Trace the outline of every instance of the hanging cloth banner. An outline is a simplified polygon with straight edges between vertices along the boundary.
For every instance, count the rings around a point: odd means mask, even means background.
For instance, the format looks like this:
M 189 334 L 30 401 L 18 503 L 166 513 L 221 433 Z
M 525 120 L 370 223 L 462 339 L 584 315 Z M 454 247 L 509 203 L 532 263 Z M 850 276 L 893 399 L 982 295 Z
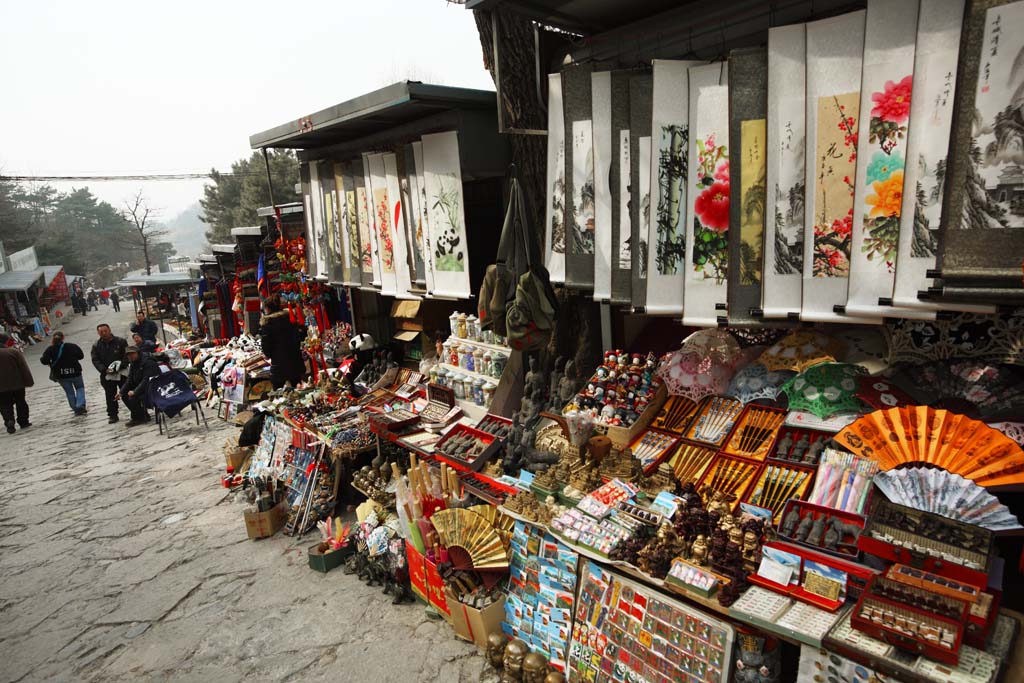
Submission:
M 1020 93 L 1024 91 L 1024 2 L 973 1 L 966 16 L 965 39 L 961 48 L 960 83 L 953 108 L 957 115 L 953 130 L 938 247 L 937 267 L 942 276 L 941 287 L 961 290 L 960 300 L 980 299 L 1018 305 L 1024 296 L 1022 273 L 1024 266 L 1024 137 L 1019 125 L 1023 107 Z
M 351 165 L 355 198 L 356 215 L 360 254 L 360 274 L 361 289 L 373 289 L 374 276 L 373 245 L 371 239 L 371 228 L 369 218 L 369 203 L 366 185 L 365 162 L 363 158 L 352 160 Z
M 647 239 L 650 211 L 650 142 L 653 102 L 653 75 L 645 74 L 632 77 L 630 81 L 630 125 L 629 130 L 630 196 L 629 201 L 630 225 L 631 301 L 634 309 L 642 311 L 646 304 L 647 280 Z
M 415 176 L 418 197 L 417 206 L 419 211 L 422 234 L 425 285 L 428 297 L 433 296 L 435 288 L 434 263 L 430 225 L 428 218 L 428 204 L 424 176 L 423 146 L 421 140 L 411 143 L 416 171 Z
M 685 225 L 687 201 L 687 165 L 689 153 L 689 105 L 688 68 L 702 64 L 696 61 L 653 60 L 651 163 L 649 169 L 651 189 L 650 210 L 647 238 L 647 261 L 648 287 L 645 307 L 648 315 L 682 315 L 684 299 L 685 257 Z
M 415 156 L 412 144 L 405 144 L 397 158 L 401 200 L 403 209 L 404 233 L 409 254 L 409 265 L 413 291 L 419 294 L 425 290 L 425 278 L 424 274 L 422 216 L 419 206 L 420 202 L 416 171 Z
M 611 259 L 612 215 L 611 170 L 615 147 L 612 134 L 611 72 L 596 72 L 591 75 L 593 138 L 595 211 L 594 218 L 594 287 L 593 298 L 597 301 L 608 301 L 611 296 Z
M 372 272 L 372 288 L 378 290 L 382 289 L 382 275 L 381 256 L 379 248 L 375 206 L 371 173 L 370 154 L 365 153 L 362 155 L 365 193 L 365 215 L 367 224 Z
M 368 155 L 369 162 L 372 209 L 381 273 L 381 295 L 394 296 L 398 293 L 398 280 L 395 259 L 395 233 L 392 225 L 391 206 L 388 195 L 386 171 L 383 153 Z
M 423 136 L 424 179 L 431 232 L 434 267 L 435 296 L 468 299 L 470 295 L 469 265 L 458 136 L 456 132 L 451 131 Z
M 360 286 L 360 269 L 361 265 L 358 218 L 355 187 L 351 162 L 335 163 L 335 174 L 337 191 L 343 207 L 344 225 L 344 250 L 347 267 L 345 271 L 345 286 Z
M 784 318 L 798 316 L 801 306 L 805 209 L 806 26 L 801 24 L 769 29 L 768 41 L 767 143 L 768 147 L 766 177 L 768 189 L 765 206 L 766 217 L 761 308 L 764 318 Z
M 897 264 L 897 250 L 905 185 L 905 158 L 912 97 L 913 67 L 919 4 L 918 0 L 870 0 L 867 8 L 860 109 L 862 123 L 858 143 L 858 158 L 852 227 L 849 287 L 845 313 L 849 315 L 874 317 L 883 316 L 928 319 L 935 317 L 933 312 L 880 305 L 879 300 L 891 299 Z
M 575 289 L 589 290 L 593 288 L 594 270 L 594 233 L 595 206 L 594 177 L 595 173 L 593 143 L 591 76 L 593 68 L 591 64 L 573 65 L 562 67 L 562 89 L 565 117 L 566 149 L 565 153 L 566 171 L 566 286 Z
M 610 173 L 610 189 L 612 201 L 611 248 L 611 300 L 613 304 L 626 305 L 631 304 L 631 273 L 632 267 L 630 250 L 631 230 L 631 220 L 629 203 L 631 170 L 630 157 L 630 85 L 632 74 L 627 71 L 613 71 L 611 79 L 611 106 L 613 151 Z
M 732 51 L 729 56 L 730 150 L 730 196 L 736 198 L 730 204 L 728 291 L 728 320 L 731 325 L 748 325 L 759 321 L 760 317 L 753 314 L 761 307 L 762 258 L 765 222 L 767 127 L 766 117 L 767 95 L 767 51 L 761 48 Z
M 689 69 L 689 116 L 691 127 L 689 158 L 694 161 L 688 168 L 689 197 L 687 203 L 684 325 L 715 326 L 727 303 L 728 239 L 730 217 L 729 138 L 729 96 L 727 63 L 719 62 Z
M 956 78 L 961 31 L 964 14 L 964 0 L 921 0 L 917 31 L 913 79 L 913 89 L 906 156 L 905 183 L 896 265 L 895 284 L 892 299 L 894 305 L 934 311 L 940 308 L 937 304 L 920 300 L 917 292 L 927 289 L 932 282 L 925 273 L 935 267 L 935 261 L 944 187 L 940 173 L 945 170 L 956 91 Z M 941 307 L 950 310 L 985 313 L 994 311 L 994 307 L 944 303 Z
M 552 283 L 560 284 L 565 282 L 566 212 L 565 177 L 567 165 L 565 161 L 566 142 L 565 137 L 565 122 L 563 106 L 560 74 L 549 74 L 548 79 L 547 189 L 547 197 L 545 213 L 545 265 L 548 270 Z
M 845 306 L 847 295 L 854 195 L 854 183 L 857 167 L 856 146 L 858 133 L 865 11 L 861 10 L 807 24 L 806 139 L 806 186 L 805 229 L 801 320 L 827 322 L 850 321 L 848 317 L 836 312 L 835 307 Z M 881 320 L 854 317 L 855 321 L 877 323 Z
M 339 208 L 336 199 L 336 189 L 333 162 L 329 161 L 319 162 L 319 175 L 321 182 L 325 224 L 325 249 L 327 265 L 328 280 L 332 283 L 340 283 L 344 280 Z
M 409 252 L 404 225 L 404 213 L 397 166 L 397 156 L 393 153 L 385 153 L 383 159 L 385 174 L 386 192 L 388 200 L 388 214 L 387 219 L 391 226 L 393 254 L 396 277 L 396 297 L 406 299 L 419 299 L 415 295 L 410 293 L 412 286 L 412 281 L 409 262 Z

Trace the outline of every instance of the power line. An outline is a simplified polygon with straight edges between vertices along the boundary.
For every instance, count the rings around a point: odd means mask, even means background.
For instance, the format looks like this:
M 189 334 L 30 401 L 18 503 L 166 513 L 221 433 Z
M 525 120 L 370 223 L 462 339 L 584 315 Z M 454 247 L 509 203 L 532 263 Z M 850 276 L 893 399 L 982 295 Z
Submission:
M 201 179 L 210 179 L 210 173 L 205 173 L 138 174 L 88 175 L 45 176 L 41 175 L 0 175 L 0 180 L 19 182 L 50 181 L 91 181 L 95 182 L 118 181 L 163 181 Z M 228 177 L 264 176 L 264 174 L 255 172 L 249 173 L 243 173 L 221 172 L 219 176 Z

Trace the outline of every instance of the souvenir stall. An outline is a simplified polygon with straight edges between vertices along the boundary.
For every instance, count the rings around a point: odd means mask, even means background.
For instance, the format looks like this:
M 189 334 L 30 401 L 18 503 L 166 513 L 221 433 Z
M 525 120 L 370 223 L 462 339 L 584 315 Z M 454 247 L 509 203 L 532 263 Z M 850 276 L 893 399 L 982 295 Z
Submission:
M 223 339 L 223 328 L 221 314 L 221 304 L 216 285 L 220 280 L 221 276 L 220 267 L 215 257 L 211 254 L 202 254 L 198 258 L 200 278 L 197 290 L 197 318 L 208 337 L 212 339 Z
M 354 288 L 357 330 L 394 300 L 466 298 L 466 275 L 499 257 L 518 286 L 504 302 L 499 277 L 486 280 L 475 307 L 451 304 L 446 322 L 398 329 L 432 334 L 433 349 L 414 367 L 383 347 L 320 370 L 314 384 L 264 400 L 260 438 L 228 483 L 245 489 L 258 535 L 310 531 L 309 565 L 320 572 L 341 566 L 403 601 L 412 596 L 450 622 L 454 634 L 477 644 L 505 682 L 881 680 L 996 683 L 1024 668 L 1020 586 L 1024 476 L 1024 314 L 995 305 L 1017 302 L 1022 252 L 1012 230 L 1016 208 L 1012 96 L 1024 3 L 1001 0 L 882 0 L 781 4 L 574 3 L 570 12 L 548 10 L 561 3 L 472 0 L 499 92 L 498 129 L 515 137 L 548 127 L 544 145 L 512 144 L 521 172 L 508 174 L 505 227 L 536 226 L 544 235 L 476 260 L 466 178 L 472 173 L 462 129 L 452 138 L 443 112 L 414 123 L 426 98 L 417 84 L 392 85 L 394 130 L 359 138 L 364 102 L 344 103 L 295 125 L 252 136 L 254 147 L 299 146 L 308 239 L 296 270 Z M 592 298 L 602 309 L 606 351 L 596 364 L 579 351 L 583 341 L 554 324 L 574 315 L 553 305 L 540 262 L 559 286 L 559 302 Z M 544 208 L 538 221 L 522 196 L 539 186 Z M 354 519 L 334 509 L 343 497 L 359 503 Z M 971 137 L 969 110 L 991 123 Z M 534 52 L 506 48 L 527 36 Z M 534 172 L 545 145 L 546 173 Z M 499 236 L 500 214 L 485 231 Z
M 261 312 L 260 295 L 258 280 L 261 245 L 265 238 L 264 229 L 258 226 L 232 228 L 231 233 L 235 240 L 235 269 L 237 284 L 234 288 L 236 300 L 240 299 L 241 306 L 242 330 L 251 335 L 258 333 Z
M 192 293 L 196 291 L 200 279 L 191 273 L 166 272 L 168 273 L 141 274 L 116 282 L 117 286 L 130 288 L 137 309 L 145 312 L 150 319 L 159 324 L 161 345 L 167 347 L 169 342 L 179 337 L 188 338 L 192 336 L 192 323 L 189 311 L 189 303 Z M 172 328 L 170 338 L 167 332 L 168 327 Z
M 45 276 L 42 268 L 29 271 L 7 271 L 0 274 L 0 320 L 5 331 L 14 338 L 18 344 L 34 344 L 44 339 L 48 331 L 41 316 L 39 298 L 45 291 Z

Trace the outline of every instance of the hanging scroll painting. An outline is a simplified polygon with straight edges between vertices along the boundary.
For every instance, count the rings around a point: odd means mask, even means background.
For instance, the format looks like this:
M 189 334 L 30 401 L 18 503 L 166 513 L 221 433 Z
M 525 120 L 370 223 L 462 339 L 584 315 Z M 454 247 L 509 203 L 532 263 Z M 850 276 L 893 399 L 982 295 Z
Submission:
M 321 185 L 325 227 L 325 246 L 328 280 L 332 283 L 343 283 L 343 265 L 340 223 L 341 218 L 338 204 L 336 200 L 336 183 L 333 165 L 332 161 L 324 161 L 318 163 Z
M 912 97 L 914 55 L 918 20 L 918 0 L 870 0 L 867 8 L 860 109 L 862 122 L 858 143 L 858 158 L 851 239 L 850 277 L 845 314 L 857 316 L 893 316 L 928 319 L 934 316 L 932 312 L 881 305 L 879 301 L 891 299 L 897 265 L 897 251 L 905 186 L 905 162 Z
M 762 291 L 762 312 L 765 318 L 784 318 L 798 316 L 801 308 L 805 206 L 805 129 L 806 25 L 798 24 L 770 29 L 768 35 L 767 144 L 768 148 L 766 173 L 767 187 L 765 210 L 766 215 Z
M 689 152 L 689 106 L 688 69 L 701 63 L 693 61 L 653 60 L 652 120 L 650 180 L 651 192 L 647 240 L 648 248 L 647 268 L 648 280 L 646 310 L 648 314 L 682 315 L 684 302 L 685 255 L 685 229 L 687 189 L 687 163 Z
M 565 124 L 561 88 L 561 74 L 549 74 L 548 79 L 548 124 L 547 147 L 547 197 L 545 213 L 545 264 L 553 283 L 564 283 L 565 278 L 566 217 L 565 202 L 565 175 L 566 171 L 565 154 Z
M 441 297 L 465 299 L 470 297 L 470 286 L 468 266 L 468 252 L 458 136 L 455 131 L 423 136 L 424 177 L 431 234 L 435 287 L 435 295 Z
M 356 233 L 358 237 L 359 253 L 359 280 L 362 288 L 372 288 L 374 280 L 373 249 L 370 235 L 371 231 L 368 215 L 369 202 L 366 187 L 365 158 L 361 157 L 351 161 L 351 170 L 353 181 L 354 209 L 356 220 Z
M 614 147 L 612 133 L 611 72 L 596 72 L 591 75 L 595 211 L 594 220 L 594 287 L 593 298 L 597 301 L 608 301 L 611 296 L 611 263 L 612 199 L 610 177 Z
M 921 0 L 917 31 L 913 78 L 913 96 L 911 105 L 906 156 L 905 180 L 893 299 L 893 305 L 935 311 L 939 305 L 918 299 L 918 292 L 927 289 L 932 282 L 925 273 L 935 267 L 938 231 L 941 215 L 945 171 L 954 104 L 959 46 L 964 13 L 964 0 Z M 943 309 L 992 313 L 993 307 L 958 304 L 942 304 Z
M 341 252 L 342 272 L 342 278 L 341 283 L 347 286 L 358 284 L 353 278 L 357 278 L 359 265 L 357 252 L 353 250 L 352 231 L 352 200 L 349 195 L 354 196 L 352 192 L 351 177 L 346 175 L 346 165 L 341 162 L 333 162 L 333 169 L 335 184 L 335 193 L 338 215 L 339 240 Z
M 372 282 L 372 287 L 378 290 L 382 289 L 382 265 L 376 217 L 371 169 L 371 154 L 363 154 L 363 165 L 365 196 L 365 215 L 367 223 L 373 277 Z
M 390 204 L 387 185 L 387 174 L 383 154 L 370 154 L 369 160 L 372 207 L 381 272 L 381 295 L 394 296 L 398 293 L 397 285 L 398 281 L 395 260 L 394 231 L 392 224 Z
M 420 210 L 420 197 L 413 144 L 403 145 L 402 151 L 398 158 L 399 181 L 403 208 L 403 217 L 405 224 L 405 232 L 408 248 L 411 253 L 410 260 L 411 277 L 414 291 L 421 294 L 425 288 L 425 268 L 424 259 L 422 214 Z
M 766 112 L 767 78 L 767 53 L 763 48 L 731 51 L 729 60 L 730 139 L 731 143 L 729 175 L 735 201 L 730 202 L 728 293 L 728 320 L 731 325 L 752 324 L 760 319 L 761 289 L 765 219 L 767 131 Z
M 805 229 L 801 320 L 823 322 L 849 321 L 848 317 L 836 312 L 835 307 L 845 306 L 847 295 L 857 157 L 857 137 L 861 118 L 859 114 L 865 12 L 861 10 L 807 24 L 807 53 L 806 112 L 807 132 Z M 855 318 L 856 321 L 878 323 L 876 318 Z
M 383 154 L 385 173 L 386 192 L 388 201 L 388 214 L 387 218 L 391 226 L 393 254 L 396 277 L 396 297 L 401 298 L 419 298 L 411 294 L 412 282 L 409 259 L 410 255 L 410 249 L 406 237 L 403 203 L 398 174 L 397 155 L 393 153 Z
M 594 219 L 595 213 L 594 164 L 591 77 L 593 66 L 589 64 L 572 64 L 563 68 L 561 77 L 566 139 L 566 263 L 565 280 L 567 286 L 574 289 L 589 290 L 593 289 L 594 271 Z
M 691 127 L 688 174 L 689 198 L 687 202 L 684 325 L 717 326 L 719 311 L 727 305 L 728 239 L 730 217 L 729 136 L 729 100 L 727 63 L 722 62 L 689 68 L 689 116 Z
M 630 197 L 629 201 L 630 227 L 629 249 L 631 268 L 631 301 L 634 309 L 642 311 L 646 304 L 647 284 L 647 236 L 649 232 L 650 208 L 650 156 L 649 141 L 651 136 L 653 79 L 650 74 L 634 75 L 630 82 L 630 147 L 629 151 L 630 171 Z M 644 146 L 643 139 L 648 139 L 646 151 L 641 151 Z
M 306 272 L 310 277 L 314 277 L 316 273 L 315 242 L 315 228 L 313 222 L 313 213 L 312 208 L 313 204 L 311 200 L 313 187 L 311 181 L 310 164 L 300 164 L 300 184 L 303 203 L 303 213 L 305 225 L 306 253 Z
M 1018 304 L 1023 295 L 1021 273 L 1024 258 L 1024 131 L 1019 124 L 1024 108 L 1024 2 L 1003 2 L 999 0 L 975 0 L 970 3 L 965 22 L 959 85 L 953 111 L 958 113 L 954 123 L 940 233 L 937 264 L 943 287 L 960 287 L 964 284 L 992 300 Z M 974 111 L 974 118 L 963 114 Z
M 416 172 L 415 176 L 418 200 L 415 202 L 419 212 L 422 235 L 422 242 L 425 284 L 428 297 L 433 295 L 435 287 L 434 269 L 435 271 L 432 243 L 432 235 L 428 218 L 429 203 L 427 198 L 424 174 L 423 145 L 420 140 L 411 144 Z
M 326 278 L 329 274 L 328 270 L 326 242 L 327 230 L 324 217 L 323 192 L 319 172 L 319 163 L 313 162 L 309 164 L 310 173 L 311 223 L 312 230 L 310 238 L 307 243 L 307 260 L 310 255 L 310 247 L 312 247 L 312 262 L 316 264 L 310 273 L 317 278 Z
M 629 247 L 631 238 L 630 193 L 631 166 L 630 161 L 630 90 L 631 74 L 627 71 L 613 71 L 611 78 L 611 105 L 613 146 L 610 185 L 612 199 L 611 234 L 611 300 L 613 304 L 626 305 L 631 304 L 631 256 Z

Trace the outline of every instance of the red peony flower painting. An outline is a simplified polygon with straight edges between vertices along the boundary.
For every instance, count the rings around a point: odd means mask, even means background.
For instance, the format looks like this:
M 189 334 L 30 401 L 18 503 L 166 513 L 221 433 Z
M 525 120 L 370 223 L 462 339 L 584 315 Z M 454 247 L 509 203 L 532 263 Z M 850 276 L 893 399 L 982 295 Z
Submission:
M 694 206 L 696 214 L 704 226 L 718 233 L 722 233 L 728 230 L 729 224 L 730 196 L 730 187 L 728 182 L 715 182 L 698 196 Z
M 899 124 L 905 123 L 909 118 L 913 75 L 908 75 L 897 83 L 887 81 L 882 92 L 873 93 L 872 98 L 874 105 L 871 111 L 871 116 L 889 122 Z

